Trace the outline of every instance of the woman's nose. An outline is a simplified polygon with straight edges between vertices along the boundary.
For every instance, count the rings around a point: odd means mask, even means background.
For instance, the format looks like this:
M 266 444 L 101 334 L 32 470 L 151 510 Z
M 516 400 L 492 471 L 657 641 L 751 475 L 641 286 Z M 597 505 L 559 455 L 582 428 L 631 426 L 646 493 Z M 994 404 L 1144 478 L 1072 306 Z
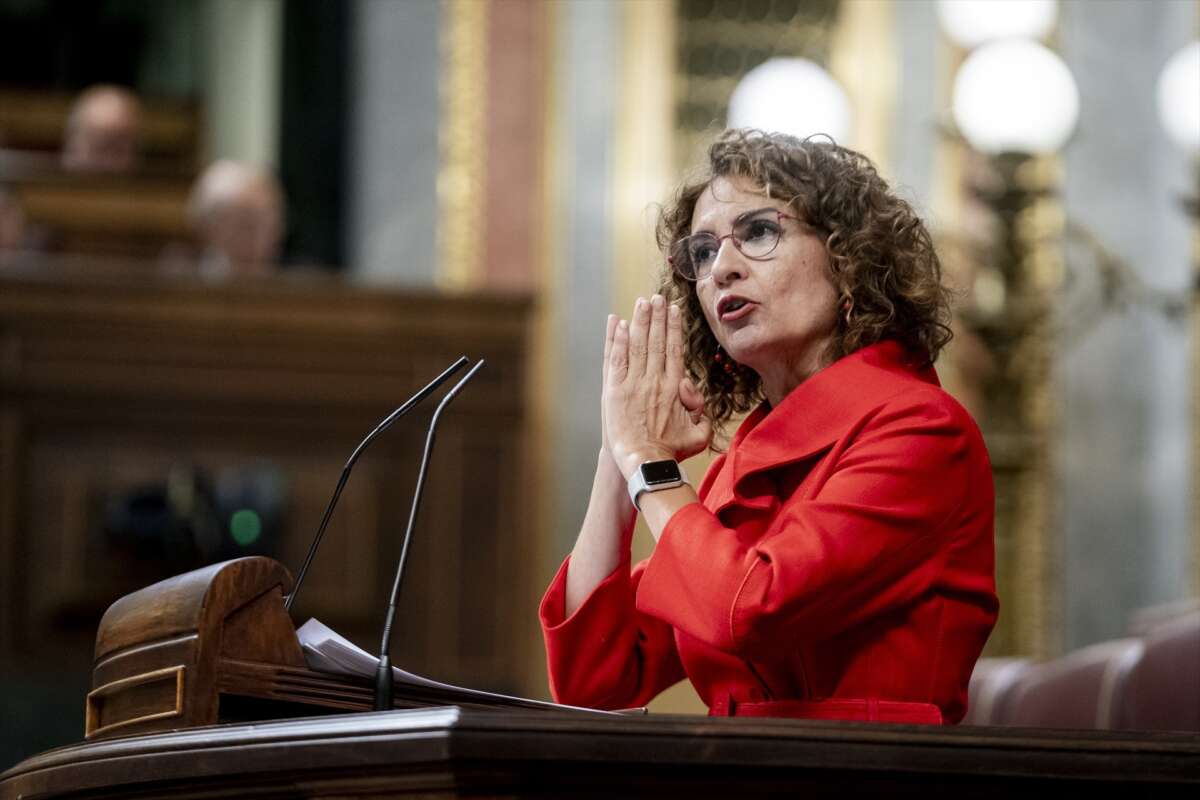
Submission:
M 723 241 L 719 247 L 711 269 L 710 274 L 716 284 L 723 284 L 745 276 L 745 259 L 730 237 Z

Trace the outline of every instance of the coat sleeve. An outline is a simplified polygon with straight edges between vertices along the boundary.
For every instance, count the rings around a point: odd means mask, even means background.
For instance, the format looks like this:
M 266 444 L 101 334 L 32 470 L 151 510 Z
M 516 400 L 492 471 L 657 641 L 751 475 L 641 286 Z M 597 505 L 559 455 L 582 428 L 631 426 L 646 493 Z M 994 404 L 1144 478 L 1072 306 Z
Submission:
M 546 649 L 551 693 L 556 702 L 593 708 L 614 709 L 640 706 L 684 677 L 672 630 L 665 622 L 637 612 L 634 597 L 645 568 L 645 561 L 630 570 L 629 562 L 623 563 L 599 584 L 570 617 L 565 617 L 565 587 L 570 558 L 563 564 L 542 600 L 539 613 Z
M 818 641 L 876 615 L 902 606 L 929 589 L 936 579 L 963 518 L 975 520 L 965 531 L 990 535 L 991 483 L 971 497 L 971 477 L 986 473 L 986 451 L 976 428 L 960 408 L 932 402 L 880 409 L 840 453 L 831 453 L 837 464 L 814 496 L 784 500 L 761 537 L 740 537 L 698 502 L 680 509 L 667 523 L 639 585 L 636 607 L 724 652 L 747 658 L 769 655 L 782 641 L 799 636 Z M 988 509 L 972 514 L 971 503 Z

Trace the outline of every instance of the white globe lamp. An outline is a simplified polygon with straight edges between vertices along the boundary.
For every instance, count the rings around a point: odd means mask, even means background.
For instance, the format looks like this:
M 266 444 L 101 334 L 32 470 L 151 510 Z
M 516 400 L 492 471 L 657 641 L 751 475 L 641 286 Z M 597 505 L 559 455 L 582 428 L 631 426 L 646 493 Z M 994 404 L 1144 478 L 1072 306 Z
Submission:
M 968 56 L 957 73 L 953 89 L 953 118 L 960 132 L 976 150 L 990 154 L 1013 152 L 1033 155 L 1055 152 L 1065 144 L 1074 130 L 1079 115 L 1079 93 L 1072 75 L 1063 61 L 1049 49 L 1031 40 L 1009 39 L 983 45 Z
M 1054 28 L 1057 16 L 1057 4 L 1055 0 L 938 0 L 937 13 L 940 25 L 949 38 L 963 48 L 970 49 L 989 41 L 1015 37 L 1037 39 L 1044 37 Z
M 779 132 L 802 138 L 818 134 L 826 134 L 839 144 L 845 144 L 850 132 L 850 104 L 845 92 L 826 70 L 810 60 L 798 58 L 779 58 L 769 60 L 748 72 L 739 82 L 730 98 L 727 123 L 733 128 L 754 128 L 769 132 Z
M 1157 83 L 1157 103 L 1161 121 L 1170 138 L 1177 146 L 1194 156 L 1200 156 L 1200 39 L 1187 45 L 1174 54 L 1162 70 Z

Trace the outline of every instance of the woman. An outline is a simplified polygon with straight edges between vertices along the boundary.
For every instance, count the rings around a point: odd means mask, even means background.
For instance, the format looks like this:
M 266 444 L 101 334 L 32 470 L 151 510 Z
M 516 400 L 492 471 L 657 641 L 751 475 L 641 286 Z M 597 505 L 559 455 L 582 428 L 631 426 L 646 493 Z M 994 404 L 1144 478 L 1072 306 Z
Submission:
M 589 507 L 577 543 L 547 592 L 540 609 L 553 695 L 560 702 L 610 709 L 641 705 L 686 675 L 714 715 L 771 716 L 941 724 L 964 716 L 969 676 L 998 614 L 993 572 L 993 490 L 989 462 L 979 430 L 964 409 L 940 388 L 932 363 L 948 339 L 948 297 L 929 235 L 908 204 L 892 195 L 865 156 L 830 143 L 748 131 L 727 131 L 710 149 L 707 176 L 685 187 L 660 219 L 659 236 L 671 263 L 658 295 L 638 301 L 630 321 L 608 319 L 602 404 L 603 438 Z M 708 446 L 712 429 L 749 410 L 729 445 L 694 489 L 674 464 Z M 630 539 L 639 509 L 657 542 L 652 557 L 630 569 Z

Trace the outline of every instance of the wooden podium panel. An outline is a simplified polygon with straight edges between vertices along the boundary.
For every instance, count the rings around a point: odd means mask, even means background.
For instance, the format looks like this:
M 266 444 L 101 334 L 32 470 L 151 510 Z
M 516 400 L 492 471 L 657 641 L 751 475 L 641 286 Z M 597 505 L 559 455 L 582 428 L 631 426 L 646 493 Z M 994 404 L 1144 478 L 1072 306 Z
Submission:
M 1054 796 L 1194 797 L 1200 789 L 1200 737 L 1190 735 L 931 727 L 786 720 L 666 717 L 626 717 L 559 712 L 475 711 L 444 707 L 192 729 L 65 747 L 29 759 L 0 776 L 0 799 L 256 797 L 260 798 L 643 797 L 742 798 L 777 796 L 842 799 L 871 796 L 937 798 L 996 798 Z

